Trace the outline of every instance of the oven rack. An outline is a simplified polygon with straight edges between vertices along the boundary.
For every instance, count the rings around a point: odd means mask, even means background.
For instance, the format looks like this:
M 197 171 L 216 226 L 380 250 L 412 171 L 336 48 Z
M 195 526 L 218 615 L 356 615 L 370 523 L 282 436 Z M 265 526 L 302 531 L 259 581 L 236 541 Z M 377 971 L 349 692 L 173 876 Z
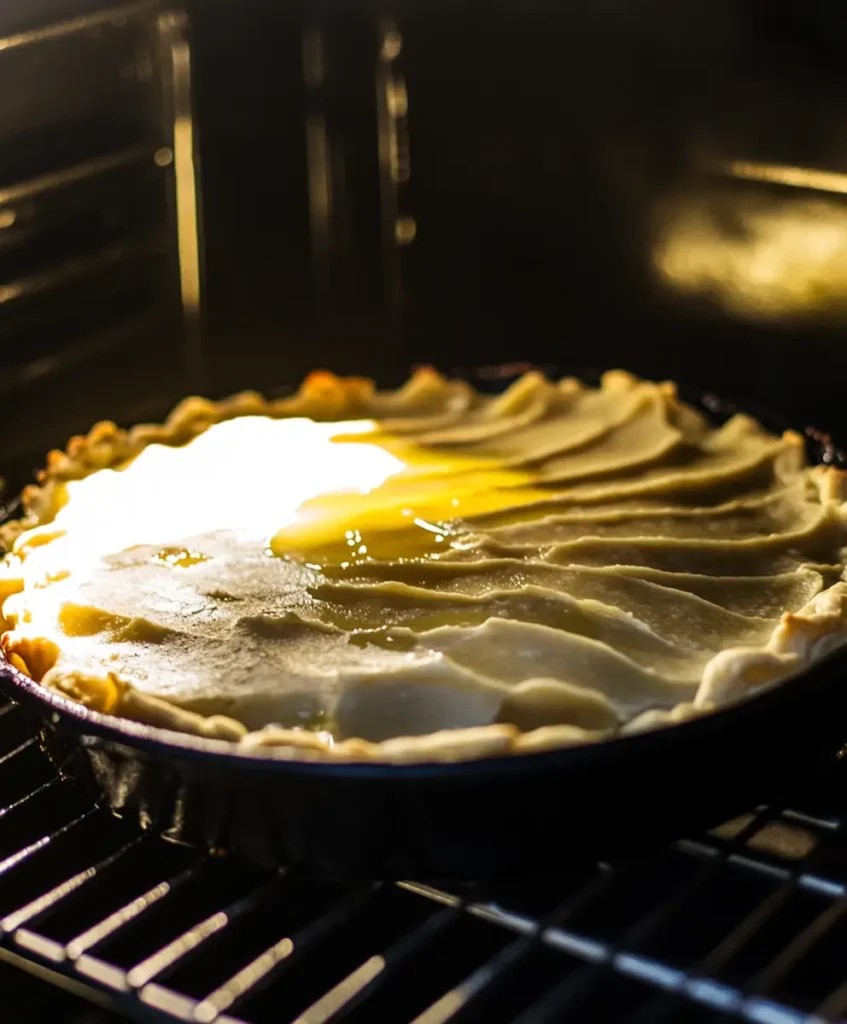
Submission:
M 169 129 L 164 42 L 156 20 L 159 6 L 154 0 L 142 0 L 8 34 L 0 21 L 0 76 L 5 87 L 19 79 L 18 87 L 31 95 L 31 122 L 4 109 L 0 127 L 0 251 L 32 265 L 22 278 L 4 266 L 0 275 L 0 307 L 31 297 L 49 294 L 67 282 L 106 274 L 114 263 L 148 251 L 161 249 L 160 262 L 166 264 L 169 245 L 167 187 L 162 176 L 172 168 L 174 157 L 172 133 Z M 110 236 L 104 225 L 102 239 L 92 229 L 87 252 L 64 252 L 63 231 L 77 237 L 81 228 L 108 213 L 109 196 L 137 189 L 139 185 L 162 194 L 150 203 L 148 222 L 156 221 L 155 239 L 128 226 Z M 127 104 L 125 126 L 110 116 L 113 94 L 122 87 Z M 68 73 L 80 80 L 77 86 L 61 83 Z
M 0 397 L 8 399 L 7 420 L 17 420 L 17 431 L 6 441 L 16 458 L 31 434 L 33 450 L 57 443 L 51 426 L 32 414 L 32 408 L 54 408 L 54 394 L 78 390 L 70 411 L 76 430 L 91 418 L 92 394 L 123 390 L 126 376 L 138 377 L 130 402 L 144 406 L 157 394 L 155 375 L 144 367 L 169 359 L 177 372 L 187 374 L 197 361 L 195 330 L 199 306 L 199 217 L 194 148 L 189 29 L 183 7 L 154 0 L 118 1 L 97 10 L 83 10 L 62 20 L 56 4 L 30 12 L 0 11 L 0 94 L 27 94 L 27 105 L 0 104 L 0 346 L 6 366 Z M 50 399 L 34 402 L 34 383 L 50 389 Z M 82 5 L 64 4 L 65 12 Z
M 261 869 L 223 855 L 203 854 L 121 820 L 94 805 L 78 783 L 58 775 L 40 746 L 34 723 L 22 709 L 8 702 L 0 710 L 0 958 L 137 1021 L 236 1024 L 404 1021 L 539 1024 L 550 1021 L 657 1022 L 745 1020 L 769 1024 L 838 1022 L 847 1010 L 847 970 L 842 955 L 847 926 L 847 851 L 844 810 L 845 762 L 835 755 L 806 772 L 792 794 L 704 835 L 619 863 L 564 865 L 558 875 L 493 888 L 403 882 L 344 886 L 316 881 L 299 872 Z

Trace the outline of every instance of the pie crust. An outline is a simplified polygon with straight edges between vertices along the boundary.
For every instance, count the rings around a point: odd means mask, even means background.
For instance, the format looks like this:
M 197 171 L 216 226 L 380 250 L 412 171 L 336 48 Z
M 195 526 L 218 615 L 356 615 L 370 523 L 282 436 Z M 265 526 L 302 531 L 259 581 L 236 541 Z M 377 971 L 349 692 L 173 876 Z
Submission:
M 775 439 L 748 417 L 739 416 L 718 430 L 677 398 L 674 385 L 645 383 L 619 370 L 605 375 L 597 391 L 569 378 L 554 383 L 529 372 L 498 399 L 483 398 L 465 382 L 448 380 L 423 367 L 398 392 L 377 392 L 372 381 L 315 371 L 292 396 L 271 400 L 247 391 L 218 402 L 191 396 L 180 403 L 162 425 L 139 425 L 125 431 L 109 421 L 96 424 L 87 435 L 72 438 L 64 451 L 51 451 L 36 484 L 22 492 L 23 517 L 0 527 L 0 544 L 9 553 L 0 567 L 2 648 L 12 666 L 90 709 L 173 731 L 232 742 L 242 751 L 283 758 L 402 762 L 452 761 L 549 750 L 676 723 L 741 699 L 798 671 L 847 640 L 847 585 L 844 581 L 847 474 L 831 466 L 806 467 L 803 437 L 791 432 Z M 105 470 L 125 468 L 150 446 L 183 447 L 217 424 L 243 417 L 307 418 L 320 423 L 372 418 L 392 436 L 412 437 L 429 449 L 496 451 L 502 464 L 526 466 L 565 503 L 546 516 L 514 521 L 484 511 L 464 530 L 494 575 L 517 560 L 537 568 L 542 583 L 476 593 L 476 602 L 513 601 L 471 628 L 488 631 L 496 642 L 508 642 L 514 601 L 550 599 L 544 581 L 555 575 L 617 579 L 655 594 L 673 587 L 706 615 L 712 614 L 714 594 L 725 586 L 746 611 L 761 611 L 773 588 L 799 594 L 809 584 L 802 604 L 747 617 L 758 624 L 760 641 L 713 651 L 686 700 L 643 709 L 610 725 L 605 705 L 580 685 L 567 695 L 568 721 L 533 723 L 533 701 L 561 699 L 568 680 L 521 678 L 519 722 L 502 721 L 371 740 L 273 724 L 251 729 L 236 717 L 186 708 L 137 686 L 120 671 L 95 671 L 63 663 L 54 638 L 38 635 L 37 622 L 22 629 L 26 592 L 22 575 L 28 532 L 52 523 L 67 501 L 67 485 Z M 521 461 L 518 442 L 538 425 L 557 423 L 557 408 L 584 401 L 592 410 L 593 394 L 606 411 L 569 428 L 586 432 L 562 458 L 555 433 L 532 435 L 544 457 Z M 789 491 L 784 513 L 801 516 L 779 532 L 761 528 L 723 540 L 691 539 L 685 521 L 755 522 L 761 508 L 771 517 Z M 642 631 L 645 644 L 659 648 L 666 640 L 628 612 L 579 598 L 575 614 L 618 614 L 609 628 Z M 412 558 L 409 573 L 421 572 L 417 585 L 426 587 L 429 575 L 462 573 L 465 545 L 452 565 Z M 328 583 L 340 596 L 366 579 L 382 579 L 380 564 L 367 560 L 346 580 Z M 753 438 L 762 455 L 731 464 L 736 434 L 739 447 Z M 710 454 L 722 437 L 727 440 L 727 471 Z M 650 402 L 662 410 L 662 429 L 649 427 Z M 448 625 L 440 634 L 449 650 L 458 634 Z M 679 533 L 650 535 L 650 521 Z M 705 507 L 695 501 L 705 487 L 713 500 Z M 524 646 L 533 619 L 519 625 Z M 442 582 L 442 591 L 471 599 Z M 629 538 L 626 531 L 634 521 L 639 529 Z M 555 591 L 573 604 L 564 586 Z M 603 487 L 618 488 L 607 501 Z M 473 524 L 490 524 L 478 536 Z M 548 539 L 537 547 L 539 529 Z

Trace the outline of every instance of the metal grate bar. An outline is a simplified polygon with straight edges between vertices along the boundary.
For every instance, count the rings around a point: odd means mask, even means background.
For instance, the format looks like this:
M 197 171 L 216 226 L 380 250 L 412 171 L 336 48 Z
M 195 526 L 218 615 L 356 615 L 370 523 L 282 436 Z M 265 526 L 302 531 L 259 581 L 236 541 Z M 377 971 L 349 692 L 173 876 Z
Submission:
M 40 795 L 60 785 L 62 781 L 57 775 L 56 777 L 40 785 L 27 794 L 8 805 L 0 809 L 0 820 L 8 815 L 13 813 L 32 801 L 37 799 Z
M 139 988 L 144 985 L 151 979 L 174 965 L 181 959 L 197 949 L 205 941 L 229 923 L 229 917 L 226 911 L 218 911 L 179 936 L 154 954 L 129 971 L 126 977 L 128 985 L 133 988 Z
M 155 166 L 153 160 L 157 148 L 147 143 L 141 143 L 117 152 L 105 155 L 45 174 L 11 186 L 0 188 L 0 206 L 6 206 L 72 185 L 78 184 L 98 178 L 111 172 L 150 160 L 151 169 Z
M 52 841 L 79 825 L 93 815 L 94 808 L 80 815 L 64 826 L 51 834 L 45 835 L 7 857 L 6 859 L 0 862 L 0 877 L 23 862 L 34 854 L 48 846 Z
M 27 750 L 37 746 L 37 740 L 35 736 L 24 741 L 10 751 L 0 756 L 0 767 Z M 4 708 L 4 712 L 8 710 Z
M 786 881 L 734 928 L 688 975 L 683 987 L 686 994 L 692 999 L 714 1002 L 716 994 L 721 1007 L 735 1009 L 747 1016 L 757 1017 L 770 1012 L 761 996 L 751 996 L 755 992 L 764 993 L 772 989 L 778 982 L 844 915 L 844 887 L 808 873 L 808 869 L 817 867 L 821 862 L 823 850 L 819 847 L 804 861 L 786 873 Z M 760 972 L 745 987 L 746 995 L 720 985 L 714 979 L 775 916 L 788 902 L 794 893 L 803 887 L 812 888 L 808 883 L 812 879 L 817 879 L 816 890 L 834 901 L 804 929 Z M 795 821 L 799 819 L 835 831 L 839 822 L 822 822 L 807 816 L 792 815 Z M 843 832 L 838 838 L 843 842 Z
M 7 802 L 0 810 L 4 836 L 21 836 L 18 848 L 5 837 L 0 873 L 1 927 L 0 956 L 18 955 L 22 962 L 52 965 L 55 978 L 80 981 L 138 1019 L 157 1023 L 178 1018 L 196 1024 L 267 1024 L 270 1020 L 308 1024 L 385 1019 L 386 993 L 397 993 L 415 1009 L 394 1017 L 422 1024 L 503 1020 L 531 1024 L 567 1019 L 638 1024 L 740 1019 L 767 1024 L 791 1024 L 809 1019 L 802 1006 L 773 995 L 786 976 L 794 976 L 847 919 L 847 855 L 833 862 L 830 855 L 846 849 L 842 808 L 827 809 L 801 800 L 778 801 L 705 837 L 674 843 L 659 866 L 656 858 L 577 870 L 556 881 L 561 891 L 526 892 L 524 887 L 454 890 L 413 882 L 337 890 L 288 873 L 253 884 L 234 860 L 196 856 L 175 871 L 172 857 L 151 864 L 138 896 L 125 887 L 121 905 L 97 920 L 66 942 L 66 930 L 92 881 L 104 900 L 111 882 L 133 870 L 142 849 L 157 850 L 167 845 L 155 835 L 130 835 L 95 807 L 80 814 L 56 795 L 79 793 L 71 783 L 56 776 L 19 790 L 4 783 L 7 773 L 30 769 L 37 747 L 6 707 L 0 707 L 1 741 L 11 749 L 0 756 L 0 780 Z M 696 910 L 713 891 L 735 900 L 729 880 L 746 878 L 739 891 L 752 892 L 756 900 L 737 900 L 714 940 L 686 961 L 666 945 L 683 920 L 702 930 L 706 923 Z M 75 828 L 100 829 L 106 830 L 90 864 L 80 861 L 35 892 L 42 851 Z M 326 952 L 355 939 L 359 922 L 386 910 L 400 894 L 428 915 L 413 921 L 405 909 L 390 932 L 375 932 L 370 944 L 350 951 L 336 973 L 327 974 Z M 805 916 L 769 958 L 741 978 L 736 970 L 739 957 L 800 897 Z M 817 1021 L 837 1021 L 847 1007 L 847 981 L 836 978 L 828 995 L 814 999 Z M 643 885 L 650 886 L 647 902 L 639 901 L 602 931 L 603 907 Z M 454 970 L 448 961 L 472 923 L 480 954 L 467 949 Z M 26 900 L 15 906 L 8 895 L 26 875 Z M 61 812 L 58 826 L 38 830 L 42 809 L 52 821 Z M 276 904 L 290 915 L 274 936 Z M 179 917 L 172 916 L 178 892 L 187 884 Z M 290 1013 L 291 991 L 300 984 L 302 999 Z M 223 894 L 200 895 L 223 878 Z M 612 1010 L 603 1001 L 623 985 Z M 301 980 L 314 971 L 322 987 Z M 415 984 L 414 998 L 404 995 L 407 982 Z M 544 970 L 532 971 L 547 956 Z
M 447 907 L 463 907 L 466 912 L 490 923 L 498 925 L 520 934 L 529 934 L 539 929 L 539 922 L 526 915 L 510 912 L 493 903 L 465 902 L 455 895 L 428 885 L 406 881 L 397 883 L 398 887 Z
M 515 1024 L 543 1024 L 548 1021 L 559 1019 L 562 1012 L 577 1000 L 587 989 L 588 983 L 596 977 L 589 966 L 568 977 L 550 992 L 545 995 L 519 1017 Z
M 77 961 L 77 968 L 86 973 L 79 961 L 89 950 L 137 918 L 152 906 L 199 874 L 204 861 L 200 860 L 171 878 L 156 885 L 75 938 L 68 943 L 66 949 L 69 959 Z
M 511 972 L 525 960 L 536 946 L 540 925 L 536 924 L 535 935 L 521 937 L 505 947 L 500 953 L 482 965 L 459 984 L 442 996 L 414 1020 L 413 1024 L 444 1024 L 454 1018 L 478 997 L 484 994 L 489 995 L 493 987 L 506 985 Z
M 154 251 L 154 241 L 148 234 L 131 240 L 132 245 L 128 246 L 121 245 L 111 246 L 89 257 L 75 258 L 49 270 L 24 279 L 0 285 L 0 306 L 22 299 L 31 298 L 41 295 L 57 287 L 75 282 L 108 270 L 126 262 L 131 258 Z
M 329 931 L 340 925 L 356 911 L 365 905 L 376 887 L 370 886 L 363 890 L 355 891 L 353 895 L 292 936 L 284 936 L 203 999 L 196 1007 L 194 1014 L 195 1019 L 202 1024 L 208 1024 L 238 1001 L 249 995 L 254 996 L 261 986 L 267 985 L 287 962 L 294 957 L 301 958 Z
M 839 818 L 827 818 L 825 819 L 794 810 L 790 808 L 786 808 L 782 812 L 783 817 L 820 830 L 835 831 L 842 827 L 843 821 Z
M 755 977 L 750 986 L 751 991 L 766 992 L 773 988 L 780 978 L 805 954 L 810 950 L 815 943 L 847 913 L 847 898 L 841 898 L 832 903 L 777 956 L 768 967 Z
M 55 352 L 8 370 L 0 384 L 0 397 L 13 393 L 20 388 L 29 385 L 38 380 L 65 370 L 126 345 L 129 341 L 146 336 L 153 336 L 162 329 L 162 315 L 147 312 L 129 316 L 120 325 L 73 343 Z M 5 509 L 11 511 L 9 504 L 5 503 L 0 508 L 0 514 Z
M 49 41 L 84 32 L 128 19 L 147 15 L 156 10 L 159 5 L 157 0 L 139 0 L 139 2 L 130 3 L 80 16 L 66 21 L 0 38 L 0 52 Z
M 803 862 L 806 869 L 800 874 L 794 874 L 790 867 L 780 867 L 748 856 L 732 853 L 727 859 L 727 863 L 741 867 L 761 875 L 766 875 L 775 879 L 793 883 L 797 888 L 835 898 L 847 893 L 847 885 L 829 879 L 818 873 L 807 869 L 812 866 L 811 862 Z M 684 852 L 707 858 L 719 856 L 720 850 L 703 842 L 685 840 L 675 844 L 676 848 Z
M 53 908 L 62 900 L 115 862 L 127 852 L 139 844 L 143 838 L 139 836 L 96 864 L 84 869 L 19 909 L 0 920 L 0 933 L 8 933 L 17 932 L 15 939 L 20 942 L 20 930 L 22 925 L 35 923 L 41 915 Z
M 687 885 L 683 885 L 675 894 L 626 933 L 618 945 L 620 949 L 635 950 L 673 915 L 678 912 L 707 881 L 713 878 L 733 857 L 738 859 L 737 848 L 745 849 L 748 843 L 768 825 L 778 817 L 794 792 L 796 785 L 784 800 L 775 802 L 768 807 L 758 809 L 750 819 L 735 835 L 731 844 L 704 863 L 703 867 Z
M 352 1008 L 369 988 L 375 985 L 385 968 L 385 959 L 380 956 L 372 956 L 296 1019 L 292 1024 L 323 1024 L 330 1019 L 337 1020 L 343 1019 L 343 1014 L 339 1016 L 340 1011 Z M 221 1018 L 221 1024 L 244 1024 L 231 1018 Z
M 847 194 L 847 175 L 813 168 L 743 161 L 728 161 L 704 166 L 707 172 L 733 178 L 837 194 Z
M 382 955 L 371 957 L 335 987 L 336 1001 L 332 1008 L 332 1022 L 345 1020 L 374 993 L 377 987 L 411 961 L 417 953 L 464 913 L 464 905 L 460 902 L 453 906 L 446 907 L 397 942 Z M 302 1024 L 316 1024 L 321 1018 L 316 1004 L 301 1016 Z
M 295 948 L 294 942 L 288 937 L 284 937 L 260 955 L 195 1007 L 193 1015 L 196 1020 L 208 1024 L 239 998 L 254 990 L 262 981 L 267 979 L 277 967 L 290 957 Z
M 844 1018 L 847 1007 L 847 982 L 836 988 L 818 1007 L 810 1024 L 823 1024 L 830 1021 L 839 1021 Z
M 802 887 L 820 889 L 820 885 L 810 883 L 818 877 L 807 872 L 801 873 L 801 867 L 812 868 L 821 860 L 821 850 L 816 850 L 807 861 L 795 866 L 793 871 L 786 869 L 786 881 L 737 925 L 735 929 L 704 958 L 692 974 L 703 977 L 716 975 L 742 947 L 767 924 L 788 901 L 796 890 Z M 843 887 L 836 887 L 839 896 L 843 894 Z M 771 965 L 771 969 L 778 968 L 778 962 L 774 961 Z M 759 985 L 769 980 L 759 977 Z M 693 977 L 690 985 L 695 983 Z
M 0 946 L 0 964 L 10 965 L 26 973 L 51 984 L 62 990 L 85 999 L 94 1006 L 106 1008 L 110 1006 L 111 1002 L 108 996 L 93 986 L 53 968 L 49 968 L 34 962 L 30 958 L 26 957 Z
M 225 908 L 209 916 L 130 970 L 127 977 L 129 984 L 134 988 L 140 988 L 190 953 L 197 950 L 200 945 L 217 932 L 243 915 L 258 908 L 272 893 L 276 887 L 277 879 L 241 898 L 234 901 Z
M 625 932 L 617 942 L 605 947 L 596 943 L 592 945 L 588 964 L 564 981 L 520 1018 L 520 1024 L 538 1024 L 543 1021 L 553 1020 L 579 1000 L 585 1000 L 610 968 L 646 981 L 654 987 L 674 991 L 682 989 L 687 979 L 686 972 L 668 967 L 650 958 L 637 955 L 633 952 L 673 917 L 679 914 L 692 897 L 734 857 L 739 858 L 734 848 L 742 847 L 780 814 L 783 804 L 776 803 L 756 812 L 734 837 L 732 843 L 723 850 L 700 845 L 701 849 L 709 849 L 709 855 L 693 878 L 678 888 L 653 911 Z M 708 997 L 702 1000 L 708 1003 L 709 989 L 701 987 L 695 994 Z M 690 995 L 696 997 L 693 990 Z
M 662 904 L 628 931 L 619 943 L 619 948 L 635 949 L 685 905 L 706 882 L 717 874 L 733 853 L 729 847 L 704 863 L 700 870 L 688 883 L 683 885 Z M 777 804 L 757 813 L 735 838 L 735 845 L 742 846 L 778 814 Z

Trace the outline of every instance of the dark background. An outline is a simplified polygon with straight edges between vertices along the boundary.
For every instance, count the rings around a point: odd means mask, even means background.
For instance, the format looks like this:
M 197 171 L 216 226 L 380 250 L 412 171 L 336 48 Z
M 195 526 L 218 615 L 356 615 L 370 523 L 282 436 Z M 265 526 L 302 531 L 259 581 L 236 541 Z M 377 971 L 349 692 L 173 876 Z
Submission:
M 127 421 L 158 414 L 188 388 L 218 393 L 244 386 L 263 388 L 295 382 L 315 365 L 397 379 L 412 363 L 431 362 L 443 367 L 510 360 L 627 368 L 773 408 L 801 424 L 813 421 L 847 434 L 847 416 L 841 399 L 847 354 L 845 306 L 835 291 L 799 310 L 739 310 L 708 289 L 691 293 L 672 288 L 657 274 L 652 257 L 663 210 L 678 198 L 715 209 L 730 235 L 746 230 L 735 211 L 751 203 L 778 210 L 817 197 L 803 190 L 734 180 L 703 170 L 710 162 L 741 159 L 847 172 L 847 79 L 843 63 L 847 8 L 836 2 L 781 3 L 769 0 L 401 0 L 388 4 L 327 0 L 188 0 L 193 25 L 195 106 L 201 171 L 205 277 L 202 376 L 184 375 L 179 328 L 173 319 L 6 390 L 0 420 L 5 449 L 28 458 L 103 414 Z M 399 214 L 415 219 L 413 244 L 399 247 L 380 207 L 387 197 L 377 147 L 378 27 L 391 20 L 403 38 L 393 72 L 406 82 L 410 179 L 387 191 Z M 310 221 L 305 119 L 323 118 L 333 179 L 332 212 L 324 241 L 317 245 Z M 303 35 L 307 28 L 321 36 L 325 77 L 317 90 L 304 86 Z M 33 23 L 86 6 L 73 0 L 42 0 L 13 16 Z M 55 306 L 68 345 L 86 331 Z M 824 196 L 835 222 L 847 214 L 843 196 Z M 41 79 L 49 82 L 55 51 L 39 53 Z M 95 317 L 104 302 L 95 296 L 83 302 L 83 315 Z M 28 359 L 30 340 L 6 347 Z M 43 131 L 26 138 L 35 151 L 48 135 Z M 110 289 L 112 304 L 125 293 Z
M 369 5 L 323 3 L 302 11 L 295 5 L 246 0 L 234 25 L 231 3 L 204 0 L 195 14 L 198 115 L 201 126 L 208 279 L 209 370 L 213 387 L 232 374 L 245 383 L 297 378 L 317 362 L 345 372 L 431 361 L 442 366 L 515 359 L 624 366 L 771 404 L 800 416 L 834 421 L 840 416 L 828 367 L 842 372 L 844 318 L 823 308 L 796 316 L 744 317 L 723 309 L 713 296 L 680 297 L 663 290 L 649 261 L 654 212 L 664 195 L 679 188 L 744 199 L 753 191 L 782 202 L 784 188 L 702 179 L 692 168 L 699 154 L 847 171 L 847 109 L 842 59 L 847 10 L 837 3 L 783 4 L 758 0 L 621 0 L 402 2 L 385 7 L 404 37 L 397 65 L 407 85 L 411 175 L 399 203 L 418 223 L 414 244 L 392 253 L 380 244 L 373 77 L 376 25 Z M 324 30 L 327 77 L 323 108 L 347 183 L 334 262 L 335 288 L 328 294 L 313 287 L 306 206 L 299 20 L 304 17 Z M 381 289 L 385 260 L 400 266 L 400 298 Z

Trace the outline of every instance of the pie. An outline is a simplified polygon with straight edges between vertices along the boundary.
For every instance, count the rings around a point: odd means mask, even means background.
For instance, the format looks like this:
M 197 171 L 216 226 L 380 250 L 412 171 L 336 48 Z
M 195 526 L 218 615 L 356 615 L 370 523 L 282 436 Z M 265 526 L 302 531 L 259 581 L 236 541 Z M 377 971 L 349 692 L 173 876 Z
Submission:
M 188 397 L 163 424 L 122 429 L 105 421 L 50 455 L 40 480 L 23 494 L 24 517 L 1 528 L 0 586 L 2 645 L 8 662 L 40 683 L 94 710 L 283 757 L 395 761 L 452 760 L 541 751 L 675 723 L 737 700 L 797 672 L 847 638 L 845 563 L 846 474 L 831 466 L 809 466 L 800 434 L 776 436 L 745 414 L 717 426 L 679 398 L 674 384 L 646 382 L 620 370 L 606 373 L 597 387 L 528 371 L 500 394 L 487 394 L 424 367 L 396 391 L 379 391 L 371 381 L 316 372 L 293 395 L 272 401 L 250 391 L 220 402 Z

